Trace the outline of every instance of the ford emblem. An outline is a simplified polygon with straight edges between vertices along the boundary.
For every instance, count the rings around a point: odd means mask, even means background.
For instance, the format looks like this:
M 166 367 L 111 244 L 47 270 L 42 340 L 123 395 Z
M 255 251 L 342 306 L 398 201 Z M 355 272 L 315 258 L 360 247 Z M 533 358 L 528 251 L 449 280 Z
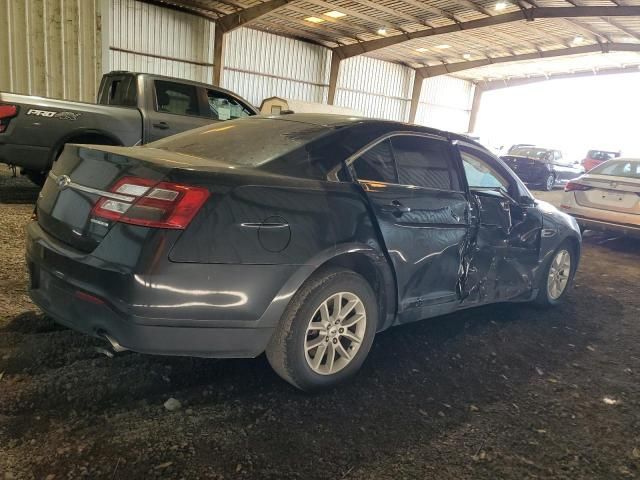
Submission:
M 59 190 L 63 190 L 67 188 L 71 183 L 71 180 L 69 176 L 65 175 L 62 175 L 57 178 L 56 183 L 58 187 Z

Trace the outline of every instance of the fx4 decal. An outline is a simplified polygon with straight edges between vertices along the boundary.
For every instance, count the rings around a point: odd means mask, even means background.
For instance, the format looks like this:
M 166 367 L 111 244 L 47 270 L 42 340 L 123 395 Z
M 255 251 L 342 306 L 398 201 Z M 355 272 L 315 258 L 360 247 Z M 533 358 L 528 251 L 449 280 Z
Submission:
M 26 115 L 31 115 L 43 117 L 48 118 L 57 118 L 57 119 L 74 121 L 78 119 L 81 114 L 72 112 L 64 111 L 60 112 L 43 110 L 35 109 L 29 109 L 26 113 Z

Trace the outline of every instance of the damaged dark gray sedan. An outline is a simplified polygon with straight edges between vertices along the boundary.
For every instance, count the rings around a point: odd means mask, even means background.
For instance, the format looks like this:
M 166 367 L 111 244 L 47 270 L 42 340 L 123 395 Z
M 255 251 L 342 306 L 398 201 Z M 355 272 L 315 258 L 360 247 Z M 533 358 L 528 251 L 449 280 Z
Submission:
M 38 201 L 34 220 L 28 226 L 27 260 L 31 276 L 30 294 L 35 303 L 59 323 L 109 341 L 115 347 L 146 353 L 211 357 L 255 357 L 264 352 L 277 373 L 295 386 L 307 390 L 331 386 L 353 375 L 362 366 L 377 332 L 398 325 L 488 303 L 534 301 L 547 307 L 561 302 L 569 289 L 580 258 L 581 237 L 575 219 L 536 199 L 503 162 L 467 137 L 413 125 L 339 116 L 295 114 L 272 118 L 252 117 L 193 130 L 142 147 L 68 146 L 51 171 Z

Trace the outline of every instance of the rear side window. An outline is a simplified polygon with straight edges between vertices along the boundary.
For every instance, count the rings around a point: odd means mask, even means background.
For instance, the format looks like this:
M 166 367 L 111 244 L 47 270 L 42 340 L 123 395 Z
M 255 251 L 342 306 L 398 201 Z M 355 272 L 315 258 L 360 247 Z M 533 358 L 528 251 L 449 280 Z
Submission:
M 124 76 L 120 77 L 109 77 L 99 99 L 99 103 L 104 105 L 123 106 L 128 106 L 133 107 L 137 105 L 137 91 L 135 78 L 132 76 Z
M 247 106 L 242 104 L 232 97 L 223 92 L 212 90 L 207 90 L 207 97 L 209 109 L 207 116 L 221 121 L 245 117 L 253 114 Z
M 156 80 L 155 85 L 157 111 L 159 112 L 190 116 L 200 116 L 198 101 L 197 88 L 193 85 L 184 84 L 166 81 Z
M 366 151 L 352 163 L 358 180 L 373 181 L 389 183 L 397 183 L 397 179 L 390 141 L 384 140 Z
M 398 175 L 398 183 L 402 184 L 442 190 L 459 190 L 459 183 L 456 175 L 452 168 L 453 163 L 451 159 L 449 146 L 447 142 L 415 135 L 402 135 L 392 137 L 391 141 L 396 162 Z

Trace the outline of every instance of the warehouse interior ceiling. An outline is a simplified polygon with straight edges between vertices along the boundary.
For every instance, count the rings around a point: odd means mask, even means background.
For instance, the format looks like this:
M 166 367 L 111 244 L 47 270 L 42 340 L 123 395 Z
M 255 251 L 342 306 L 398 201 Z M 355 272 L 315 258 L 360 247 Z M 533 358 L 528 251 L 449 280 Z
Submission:
M 403 64 L 415 69 L 425 78 L 445 74 L 477 82 L 519 78 L 545 78 L 560 74 L 598 73 L 607 70 L 637 69 L 640 64 L 640 0 L 293 0 L 149 0 L 149 2 L 190 12 L 215 20 L 225 32 L 241 25 L 326 46 L 340 59 L 363 55 Z

